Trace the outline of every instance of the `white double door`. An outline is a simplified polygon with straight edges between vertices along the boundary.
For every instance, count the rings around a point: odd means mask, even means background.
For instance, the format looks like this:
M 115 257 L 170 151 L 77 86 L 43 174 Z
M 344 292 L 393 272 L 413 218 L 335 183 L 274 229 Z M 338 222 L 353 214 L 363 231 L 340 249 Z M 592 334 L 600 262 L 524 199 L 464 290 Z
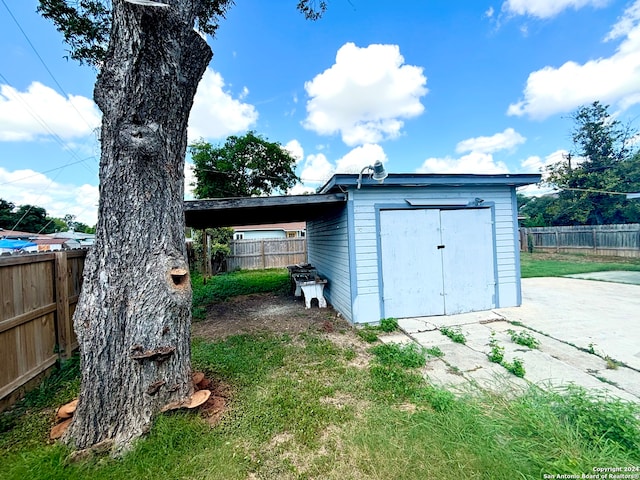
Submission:
M 445 209 L 385 210 L 380 211 L 380 234 L 384 313 L 385 317 L 401 318 L 452 314 L 489 309 L 495 307 L 495 264 L 492 220 L 490 208 L 451 210 Z

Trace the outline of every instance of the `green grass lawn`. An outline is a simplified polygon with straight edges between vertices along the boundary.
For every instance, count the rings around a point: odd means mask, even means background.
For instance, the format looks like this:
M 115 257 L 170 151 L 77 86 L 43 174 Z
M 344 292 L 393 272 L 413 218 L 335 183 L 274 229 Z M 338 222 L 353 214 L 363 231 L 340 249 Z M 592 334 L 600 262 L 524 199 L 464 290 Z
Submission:
M 458 397 L 425 381 L 421 374 L 424 352 L 414 347 L 371 345 L 349 330 L 344 333 L 307 333 L 295 336 L 269 334 L 236 335 L 217 342 L 193 339 L 193 366 L 230 385 L 232 396 L 230 408 L 213 428 L 195 412 L 176 412 L 158 416 L 152 431 L 121 459 L 97 457 L 70 464 L 66 447 L 46 441 L 55 407 L 75 397 L 79 386 L 77 362 L 72 362 L 27 396 L 12 412 L 0 414 L 0 479 L 40 479 L 272 479 L 437 479 L 441 478 L 538 479 L 547 474 L 590 474 L 594 467 L 640 465 L 640 406 L 595 396 L 578 389 L 547 394 L 533 387 L 518 399 L 478 392 Z M 206 283 L 207 295 L 224 297 L 229 290 L 228 278 Z M 240 272 L 233 277 L 239 284 L 254 284 L 258 273 Z
M 607 257 L 572 254 L 531 253 L 521 253 L 521 274 L 522 278 L 534 277 L 554 277 L 573 274 L 606 271 L 622 270 L 629 271 L 640 271 L 640 258 Z

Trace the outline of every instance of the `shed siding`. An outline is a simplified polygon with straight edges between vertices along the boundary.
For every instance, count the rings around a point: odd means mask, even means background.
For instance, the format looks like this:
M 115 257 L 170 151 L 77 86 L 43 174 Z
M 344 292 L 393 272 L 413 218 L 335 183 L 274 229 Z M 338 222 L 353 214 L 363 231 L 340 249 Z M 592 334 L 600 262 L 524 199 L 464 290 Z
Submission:
M 319 275 L 328 279 L 328 283 L 325 288 L 325 296 L 335 309 L 343 315 L 347 320 L 352 321 L 351 290 L 349 263 L 348 220 L 347 210 L 345 207 L 339 214 L 307 222 L 307 243 L 309 263 L 316 267 Z
M 377 208 L 411 208 L 406 200 L 425 200 L 431 204 L 459 199 L 464 204 L 480 196 L 487 204 L 491 204 L 494 222 L 497 287 L 496 307 L 519 306 L 519 286 L 520 276 L 515 233 L 517 227 L 514 223 L 515 214 L 514 209 L 515 188 L 508 186 L 474 187 L 456 187 L 371 188 L 349 191 L 350 200 L 353 204 L 353 213 L 354 245 L 352 254 L 355 258 L 353 312 L 352 322 L 357 323 L 367 323 L 379 321 L 381 317 L 380 262 L 378 258 L 379 223 Z

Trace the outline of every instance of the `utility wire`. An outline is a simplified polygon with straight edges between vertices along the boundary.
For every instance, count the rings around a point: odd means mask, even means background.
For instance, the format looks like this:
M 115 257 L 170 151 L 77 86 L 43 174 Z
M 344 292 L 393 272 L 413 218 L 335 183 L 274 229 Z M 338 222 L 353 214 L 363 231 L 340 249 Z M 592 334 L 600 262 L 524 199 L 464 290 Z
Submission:
M 68 148 L 68 144 L 58 135 L 36 111 L 23 99 L 21 95 L 17 94 L 13 98 L 21 103 L 32 117 L 44 128 L 63 149 L 67 150 L 72 157 L 80 162 L 80 156 L 73 150 Z M 9 87 L 14 88 L 5 76 L 0 71 L 0 77 Z M 89 170 L 92 174 L 96 174 L 87 165 L 83 163 L 83 166 Z
M 58 87 L 65 97 L 70 98 L 70 95 L 66 93 L 64 89 L 53 74 L 44 60 L 37 50 L 24 30 L 4 0 L 0 0 L 29 45 L 37 57 L 56 85 Z M 82 114 L 72 102 L 68 102 L 72 107 L 78 114 L 81 119 L 86 123 L 89 128 L 93 129 L 92 125 L 86 120 Z
M 18 179 L 0 183 L 0 186 L 23 181 L 36 176 L 41 175 L 65 168 L 69 166 L 85 162 L 85 161 L 96 158 L 92 156 L 65 164 L 61 166 L 47 170 L 37 172 L 32 175 L 25 176 Z M 91 172 L 94 173 L 96 172 Z

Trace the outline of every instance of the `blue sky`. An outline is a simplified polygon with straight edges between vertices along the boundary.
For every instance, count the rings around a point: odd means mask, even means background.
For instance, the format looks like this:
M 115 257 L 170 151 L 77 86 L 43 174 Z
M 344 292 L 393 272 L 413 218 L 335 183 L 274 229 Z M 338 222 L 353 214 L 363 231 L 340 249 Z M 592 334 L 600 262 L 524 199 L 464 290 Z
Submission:
M 296 1 L 237 0 L 214 39 L 208 39 L 215 55 L 199 87 L 190 121 L 189 138 L 218 142 L 251 129 L 288 147 L 298 160 L 297 173 L 302 179 L 293 194 L 315 189 L 336 172 L 356 172 L 380 159 L 392 173 L 532 173 L 557 160 L 570 148 L 571 111 L 599 99 L 623 122 L 635 122 L 640 114 L 640 0 L 476 0 L 456 3 L 449 0 L 403 0 L 396 2 L 369 0 L 332 0 L 324 19 L 309 23 L 295 9 Z M 67 47 L 51 23 L 36 14 L 37 0 L 0 0 L 0 193 L 0 197 L 19 205 L 28 203 L 43 206 L 52 217 L 73 214 L 82 222 L 95 225 L 98 196 L 99 143 L 96 136 L 101 114 L 91 99 L 96 70 L 65 59 Z M 187 163 L 187 184 L 191 174 Z

